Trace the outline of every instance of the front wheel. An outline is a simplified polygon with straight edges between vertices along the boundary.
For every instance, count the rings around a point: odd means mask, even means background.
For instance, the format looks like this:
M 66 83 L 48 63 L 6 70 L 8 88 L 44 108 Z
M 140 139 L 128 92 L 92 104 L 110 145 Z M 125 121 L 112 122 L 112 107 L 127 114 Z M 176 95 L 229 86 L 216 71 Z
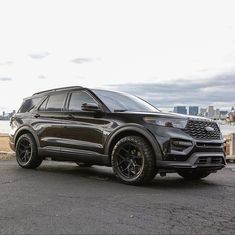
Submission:
M 34 137 L 30 134 L 29 133 L 21 135 L 17 141 L 16 146 L 16 159 L 19 165 L 23 168 L 34 169 L 38 167 L 42 163 L 42 159 L 38 154 L 37 146 L 35 142 Z
M 115 146 L 112 152 L 112 167 L 115 174 L 121 181 L 127 184 L 136 185 L 142 185 L 152 180 L 155 176 L 157 172 L 156 167 L 155 157 L 152 149 L 148 142 L 144 138 L 137 136 L 127 136 L 118 141 Z
M 179 175 L 184 178 L 188 180 L 198 180 L 206 177 L 210 175 L 210 172 L 206 171 L 182 171 L 183 172 L 178 172 Z

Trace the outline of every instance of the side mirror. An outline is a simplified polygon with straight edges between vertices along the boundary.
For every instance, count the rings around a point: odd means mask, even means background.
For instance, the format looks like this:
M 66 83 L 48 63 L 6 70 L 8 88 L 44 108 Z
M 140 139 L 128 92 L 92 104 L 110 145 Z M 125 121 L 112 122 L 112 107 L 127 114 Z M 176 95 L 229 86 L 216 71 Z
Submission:
M 81 107 L 83 111 L 90 111 L 97 112 L 101 111 L 100 106 L 99 108 L 98 104 L 94 103 L 83 103 Z

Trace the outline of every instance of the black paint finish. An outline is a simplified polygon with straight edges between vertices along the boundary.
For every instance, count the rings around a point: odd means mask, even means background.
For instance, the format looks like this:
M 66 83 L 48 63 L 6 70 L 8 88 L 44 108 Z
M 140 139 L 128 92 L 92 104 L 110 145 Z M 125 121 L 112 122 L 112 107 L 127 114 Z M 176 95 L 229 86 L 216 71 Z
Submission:
M 80 87 L 70 87 L 68 88 L 56 89 L 34 94 L 30 99 L 36 98 L 41 101 L 30 110 L 23 113 L 19 112 L 11 119 L 10 146 L 14 150 L 17 139 L 24 133 L 29 132 L 33 135 L 37 144 L 39 154 L 45 157 L 50 157 L 54 160 L 63 161 L 72 161 L 96 164 L 101 165 L 110 165 L 110 156 L 115 143 L 121 138 L 128 135 L 138 135 L 144 137 L 148 141 L 152 148 L 155 155 L 157 168 L 167 171 L 176 171 L 183 168 L 207 168 L 211 170 L 217 170 L 222 168 L 225 164 L 224 158 L 223 141 L 222 136 L 218 139 L 195 139 L 183 129 L 182 129 L 145 122 L 145 118 L 168 119 L 173 119 L 197 122 L 214 122 L 208 119 L 175 114 L 171 113 L 155 112 L 118 111 L 114 112 L 110 110 L 98 96 L 91 90 Z M 72 92 L 83 91 L 95 100 L 96 105 L 90 105 L 90 108 L 95 109 L 89 111 L 89 104 L 86 111 L 80 110 L 79 111 L 69 110 L 69 103 Z M 48 97 L 57 93 L 65 94 L 65 98 L 61 111 L 55 110 L 47 110 L 43 109 L 48 101 Z M 199 160 L 206 159 L 203 164 L 203 160 L 199 165 Z M 213 161 L 214 158 L 218 160 Z

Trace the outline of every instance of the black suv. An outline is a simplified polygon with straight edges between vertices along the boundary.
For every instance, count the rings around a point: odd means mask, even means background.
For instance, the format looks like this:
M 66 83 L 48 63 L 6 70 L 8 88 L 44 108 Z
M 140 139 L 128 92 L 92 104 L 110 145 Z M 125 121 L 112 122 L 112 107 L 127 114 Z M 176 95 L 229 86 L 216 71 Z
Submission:
M 44 159 L 75 162 L 80 166 L 102 165 L 111 166 L 116 176 L 125 183 L 137 185 L 145 183 L 154 178 L 157 172 L 164 176 L 167 172 L 176 172 L 184 178 L 193 180 L 203 178 L 225 166 L 225 157 L 223 147 L 223 139 L 218 125 L 213 121 L 205 118 L 168 113 L 164 113 L 140 98 L 128 94 L 98 89 L 89 89 L 75 86 L 49 90 L 37 93 L 30 97 L 25 99 L 17 114 L 11 120 L 10 146 L 16 153 L 16 159 L 19 165 L 24 168 L 37 168 Z

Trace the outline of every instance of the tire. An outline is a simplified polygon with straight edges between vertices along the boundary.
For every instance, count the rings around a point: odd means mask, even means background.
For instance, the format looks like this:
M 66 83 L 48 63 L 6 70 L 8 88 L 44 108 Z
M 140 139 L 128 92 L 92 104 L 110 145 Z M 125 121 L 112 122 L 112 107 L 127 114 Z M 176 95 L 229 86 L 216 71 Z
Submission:
M 112 167 L 115 174 L 123 183 L 133 185 L 142 185 L 147 183 L 151 181 L 155 176 L 157 172 L 156 167 L 155 157 L 152 149 L 148 142 L 144 138 L 137 136 L 128 136 L 119 140 L 114 147 L 111 158 Z
M 210 172 L 206 171 L 181 171 L 183 172 L 178 172 L 179 175 L 184 178 L 188 180 L 199 180 L 206 177 L 210 175 Z
M 42 158 L 38 156 L 38 151 L 36 143 L 33 136 L 29 133 L 25 134 L 24 134 L 19 137 L 16 144 L 16 158 L 17 162 L 22 168 L 33 169 L 34 169 L 40 166 L 42 162 Z
M 80 167 L 91 167 L 93 165 L 91 164 L 85 163 L 77 162 L 75 163 Z

